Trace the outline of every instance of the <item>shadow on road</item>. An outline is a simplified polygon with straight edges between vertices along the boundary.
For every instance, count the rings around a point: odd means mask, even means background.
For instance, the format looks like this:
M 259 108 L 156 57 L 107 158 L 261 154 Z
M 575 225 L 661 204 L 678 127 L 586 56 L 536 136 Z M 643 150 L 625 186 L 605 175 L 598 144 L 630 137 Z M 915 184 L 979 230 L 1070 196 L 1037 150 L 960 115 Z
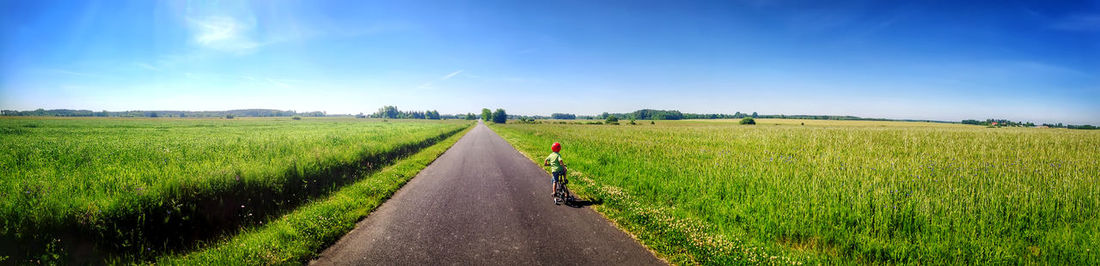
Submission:
M 585 200 L 578 199 L 570 202 L 566 202 L 564 205 L 575 208 L 579 208 L 592 205 L 599 205 L 603 203 L 603 199 Z

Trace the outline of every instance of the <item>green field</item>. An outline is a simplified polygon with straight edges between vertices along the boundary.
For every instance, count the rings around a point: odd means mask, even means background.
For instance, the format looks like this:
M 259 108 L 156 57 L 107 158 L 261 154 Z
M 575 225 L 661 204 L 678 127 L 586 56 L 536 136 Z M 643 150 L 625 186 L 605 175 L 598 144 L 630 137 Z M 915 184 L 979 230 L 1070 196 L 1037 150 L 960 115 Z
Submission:
M 157 264 L 176 265 L 264 265 L 306 263 L 325 248 L 353 229 L 358 221 L 366 216 L 380 205 L 402 186 L 461 138 L 466 132 L 461 132 L 377 172 L 368 174 L 356 183 L 346 186 L 326 197 L 309 203 L 261 227 L 247 229 L 238 234 L 193 252 L 167 255 L 157 259 Z
M 4 118 L 0 120 L 0 217 L 0 257 L 34 260 L 96 259 L 81 256 L 105 254 L 124 254 L 132 258 L 145 258 L 166 250 L 188 249 L 204 241 L 286 212 L 310 199 L 356 181 L 362 176 L 447 138 L 469 126 L 469 121 L 426 121 L 313 118 L 294 120 L 287 118 L 205 119 L 112 119 Z
M 1100 265 L 1100 131 L 1025 128 L 991 128 L 952 124 L 930 123 L 759 119 L 757 125 L 740 125 L 730 120 L 644 122 L 635 125 L 518 124 L 492 125 L 493 129 L 534 160 L 541 161 L 552 142 L 561 142 L 576 192 L 599 203 L 594 207 L 662 256 L 677 264 L 718 264 L 782 262 L 963 264 L 967 263 L 1028 263 L 1086 265 Z

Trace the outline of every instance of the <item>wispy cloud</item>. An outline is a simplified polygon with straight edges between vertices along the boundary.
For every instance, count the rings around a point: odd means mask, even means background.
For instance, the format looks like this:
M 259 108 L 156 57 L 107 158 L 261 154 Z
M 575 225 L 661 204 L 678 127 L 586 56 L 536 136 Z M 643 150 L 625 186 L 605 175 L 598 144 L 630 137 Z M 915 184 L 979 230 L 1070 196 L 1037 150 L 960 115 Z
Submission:
M 54 69 L 50 68 L 52 69 L 43 69 L 46 71 L 52 73 L 62 74 L 75 76 L 95 78 L 107 78 L 109 77 L 103 75 L 92 73 L 72 71 L 63 69 Z
M 254 84 L 262 84 L 264 83 L 272 85 L 283 88 L 294 88 L 293 83 L 300 82 L 302 80 L 286 79 L 279 79 L 267 77 L 258 78 L 253 76 L 247 75 L 243 75 L 238 78 L 249 81 Z
M 453 72 L 452 72 L 443 76 L 439 78 L 439 81 L 443 81 L 451 79 L 464 72 L 464 70 L 458 70 Z M 416 88 L 421 89 L 430 89 L 435 88 L 434 86 L 434 82 L 432 81 L 427 81 L 416 87 Z
M 271 84 L 272 84 L 279 87 L 286 88 L 292 88 L 292 85 L 290 84 L 285 80 L 274 79 L 270 78 L 266 78 L 265 80 Z
M 516 54 L 528 54 L 533 53 L 539 51 L 539 49 L 537 48 L 528 48 L 516 52 Z
M 253 25 L 228 16 L 211 16 L 200 18 L 187 18 L 193 33 L 193 41 L 203 47 L 221 51 L 244 53 L 249 52 L 260 46 L 251 36 Z
M 1069 16 L 1052 23 L 1051 28 L 1060 30 L 1071 31 L 1100 31 L 1100 14 L 1081 14 L 1077 15 Z
M 160 71 L 160 69 L 148 63 L 136 62 L 134 65 L 141 68 L 153 71 Z
M 441 78 L 440 80 L 446 80 L 450 79 L 459 74 L 463 72 L 465 70 L 460 70 L 453 72 L 446 75 Z

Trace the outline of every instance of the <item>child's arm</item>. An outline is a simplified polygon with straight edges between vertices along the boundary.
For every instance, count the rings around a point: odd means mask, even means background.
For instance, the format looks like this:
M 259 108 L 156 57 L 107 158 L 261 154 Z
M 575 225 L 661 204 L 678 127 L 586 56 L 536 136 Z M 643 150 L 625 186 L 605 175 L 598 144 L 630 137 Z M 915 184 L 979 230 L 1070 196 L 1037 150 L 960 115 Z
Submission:
M 545 160 L 544 158 L 544 165 L 542 166 L 550 166 L 549 159 L 550 158 L 546 158 Z

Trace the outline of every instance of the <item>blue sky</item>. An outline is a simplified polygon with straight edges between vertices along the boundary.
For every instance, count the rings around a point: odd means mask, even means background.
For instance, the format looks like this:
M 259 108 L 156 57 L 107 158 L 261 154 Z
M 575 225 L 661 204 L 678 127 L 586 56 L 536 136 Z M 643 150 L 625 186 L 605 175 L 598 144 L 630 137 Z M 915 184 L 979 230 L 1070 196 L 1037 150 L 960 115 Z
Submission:
M 642 107 L 704 113 L 829 114 L 871 117 L 951 120 L 997 118 L 1032 121 L 1100 124 L 1100 1 L 771 1 L 759 0 L 699 2 L 675 1 L 14 1 L 0 1 L 0 56 L 0 109 L 64 108 L 102 110 L 210 110 L 265 108 L 342 113 L 372 112 L 382 105 L 396 105 L 402 109 L 436 109 L 443 113 L 477 112 L 481 107 L 502 108 L 517 114 L 628 112 Z

